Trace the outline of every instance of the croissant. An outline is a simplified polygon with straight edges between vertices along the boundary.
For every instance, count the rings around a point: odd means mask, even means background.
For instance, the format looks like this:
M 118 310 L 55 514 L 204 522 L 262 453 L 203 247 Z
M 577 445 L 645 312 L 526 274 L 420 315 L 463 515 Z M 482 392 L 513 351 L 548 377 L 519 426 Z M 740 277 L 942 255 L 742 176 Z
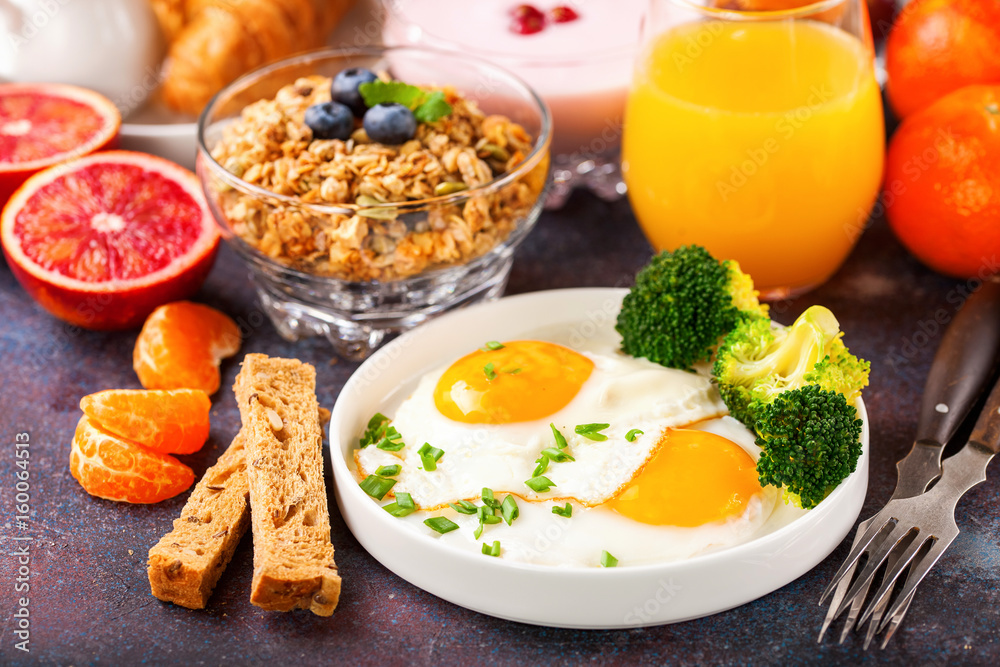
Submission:
M 216 92 L 241 75 L 255 68 L 298 52 L 321 46 L 331 30 L 353 4 L 354 0 L 153 0 L 156 12 L 166 33 L 175 35 L 168 51 L 161 91 L 165 104 L 178 111 L 197 115 Z

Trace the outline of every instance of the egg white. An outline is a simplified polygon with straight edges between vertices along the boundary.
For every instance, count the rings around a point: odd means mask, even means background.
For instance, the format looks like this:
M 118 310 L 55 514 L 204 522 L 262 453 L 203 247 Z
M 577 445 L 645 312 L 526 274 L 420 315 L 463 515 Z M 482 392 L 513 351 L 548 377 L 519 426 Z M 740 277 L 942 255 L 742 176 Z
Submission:
M 594 362 L 594 371 L 571 402 L 561 410 L 541 420 L 496 425 L 459 423 L 442 416 L 435 406 L 433 392 L 446 366 L 424 376 L 415 390 L 396 410 L 392 422 L 407 444 L 400 452 L 389 452 L 370 446 L 356 452 L 356 465 L 362 476 L 375 472 L 381 466 L 397 464 L 403 467 L 393 491 L 409 492 L 418 507 L 432 509 L 458 500 L 478 497 L 485 486 L 498 492 L 513 492 L 527 499 L 564 498 L 595 506 L 616 494 L 651 457 L 664 428 L 685 426 L 725 414 L 726 408 L 710 380 L 702 375 L 666 368 L 616 352 L 580 351 Z M 557 486 L 545 493 L 535 493 L 523 483 L 531 477 L 542 449 L 556 445 L 549 423 L 554 424 L 566 438 L 574 462 L 551 463 L 544 474 Z M 606 441 L 596 442 L 573 432 L 578 424 L 609 423 Z M 425 442 L 446 452 L 432 472 L 423 469 L 418 450 Z M 632 442 L 625 440 L 627 432 L 636 428 L 644 432 Z
M 552 514 L 552 506 L 563 506 L 563 502 L 518 502 L 519 516 L 510 526 L 505 523 L 486 525 L 479 540 L 473 536 L 478 523 L 477 516 L 460 514 L 449 508 L 432 512 L 418 511 L 400 520 L 408 528 L 435 537 L 448 546 L 479 554 L 483 544 L 501 543 L 501 558 L 513 561 L 561 567 L 599 567 L 602 551 L 607 551 L 619 560 L 619 566 L 637 565 L 679 561 L 750 541 L 761 532 L 775 505 L 777 493 L 772 487 L 766 487 L 761 495 L 752 498 L 743 514 L 728 520 L 694 527 L 654 526 L 635 521 L 604 506 L 588 507 L 572 501 L 572 516 L 567 518 Z M 730 417 L 700 422 L 695 428 L 711 432 L 732 440 L 756 457 L 760 452 L 753 443 L 753 437 L 743 425 Z M 460 526 L 457 530 L 439 535 L 422 523 L 430 516 L 445 516 Z
M 692 527 L 654 526 L 632 520 L 602 505 L 629 484 L 653 453 L 662 433 L 667 427 L 700 429 L 720 435 L 740 445 L 755 461 L 761 454 L 750 431 L 730 417 L 705 368 L 698 373 L 670 369 L 622 354 L 614 335 L 575 336 L 573 332 L 555 328 L 530 337 L 564 344 L 594 361 L 594 370 L 575 398 L 560 411 L 540 420 L 501 425 L 465 424 L 447 419 L 436 410 L 433 390 L 450 363 L 423 376 L 414 391 L 393 410 L 385 410 L 407 445 L 399 452 L 382 451 L 373 446 L 355 451 L 355 463 L 360 479 L 384 466 L 401 465 L 394 488 L 381 504 L 392 502 L 394 492 L 409 492 L 419 510 L 399 521 L 407 528 L 431 535 L 456 548 L 479 552 L 482 545 L 500 540 L 503 559 L 565 567 L 598 566 L 602 550 L 612 553 L 622 565 L 675 561 L 745 542 L 768 529 L 778 493 L 770 486 L 751 499 L 743 513 L 728 520 Z M 474 536 L 478 517 L 458 513 L 446 505 L 464 499 L 479 503 L 483 487 L 492 489 L 498 498 L 516 493 L 520 516 L 511 524 L 487 524 L 479 541 Z M 549 424 L 554 423 L 566 438 L 573 462 L 550 463 L 544 474 L 556 485 L 546 493 L 536 493 L 523 484 L 532 474 L 541 450 L 555 445 Z M 418 451 L 424 441 L 445 451 L 434 471 L 424 470 Z M 576 424 L 611 423 L 603 432 L 609 439 L 597 443 L 573 432 Z M 422 523 L 432 516 L 446 516 L 460 527 L 440 536 Z M 552 507 L 569 502 L 574 512 L 569 519 L 552 513 Z M 625 434 L 636 427 L 644 433 L 628 443 Z M 796 512 L 784 509 L 781 523 L 792 520 Z

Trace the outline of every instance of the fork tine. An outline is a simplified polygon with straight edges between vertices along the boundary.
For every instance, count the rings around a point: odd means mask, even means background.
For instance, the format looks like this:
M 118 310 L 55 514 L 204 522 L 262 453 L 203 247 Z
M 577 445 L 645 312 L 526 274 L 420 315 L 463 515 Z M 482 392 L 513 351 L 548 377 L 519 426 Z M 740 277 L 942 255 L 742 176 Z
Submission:
M 874 551 L 870 556 L 864 568 L 847 594 L 847 598 L 841 605 L 841 609 L 837 611 L 838 616 L 854 599 L 870 581 L 889 554 L 915 527 L 909 525 L 896 524 L 890 533 L 878 543 Z
M 914 588 L 904 600 L 900 609 L 896 614 L 891 616 L 879 649 L 884 649 L 902 622 L 912 602 L 915 595 L 915 590 Z M 933 540 L 926 540 L 923 544 L 922 551 L 917 554 L 918 559 L 925 557 L 927 552 L 933 545 Z M 871 623 L 873 628 L 876 622 L 874 614 Z M 885 606 L 883 603 L 883 611 Z M 877 623 L 881 626 L 883 624 Z
M 951 543 L 952 539 L 942 539 L 935 537 L 930 537 L 935 542 L 924 557 L 913 563 L 912 568 L 901 591 L 887 613 L 888 618 L 883 620 L 883 626 L 901 610 L 907 598 L 911 596 L 916 587 L 934 565 Z
M 878 626 L 885 608 L 888 603 L 887 596 L 879 600 L 873 613 L 870 620 L 864 641 L 863 649 L 867 651 L 873 638 L 877 634 Z
M 864 641 L 863 648 L 867 651 L 875 635 L 876 635 L 885 609 L 888 604 L 889 596 L 881 596 L 876 603 L 869 622 Z M 882 579 L 884 581 L 887 574 L 898 562 L 898 557 L 895 552 L 891 552 L 886 562 L 886 569 L 883 573 Z M 856 598 L 852 610 L 861 606 L 864 602 Z
M 893 588 L 900 574 L 910 565 L 917 553 L 931 537 L 922 537 L 919 532 L 899 555 L 892 567 L 888 567 L 883 578 L 882 584 L 876 592 L 864 613 L 862 614 L 860 622 L 864 623 L 867 618 L 873 614 L 874 610 L 882 600 L 888 601 Z M 873 619 L 873 624 L 877 627 L 881 625 L 881 618 L 877 621 Z
M 899 612 L 890 617 L 890 621 L 888 625 L 879 649 L 884 649 L 900 625 L 907 612 L 915 594 L 915 590 L 909 594 Z
M 854 598 L 848 611 L 847 617 L 839 638 L 839 644 L 843 644 L 851 630 L 855 627 L 855 622 L 860 612 L 867 594 L 870 583 L 865 585 L 864 590 L 860 591 L 858 595 Z M 844 581 L 847 581 L 846 576 Z
M 850 553 L 836 573 L 820 598 L 820 605 L 831 594 L 848 572 L 853 572 L 859 558 L 868 548 L 872 543 L 884 530 L 888 526 L 895 526 L 897 520 L 891 517 L 879 522 L 874 520 L 878 518 L 878 514 L 871 519 L 871 523 L 861 538 L 856 540 Z M 834 618 L 842 612 L 843 602 L 837 609 Z
M 839 606 L 846 592 L 853 574 L 854 567 L 852 567 L 850 572 L 839 582 L 835 590 L 821 627 L 817 641 L 821 643 L 825 634 L 835 617 L 834 613 Z
M 842 580 L 838 583 L 831 600 L 821 627 L 817 642 L 821 643 L 824 636 L 829 627 L 835 618 L 835 612 L 839 607 L 849 587 L 856 568 L 856 564 L 850 567 L 848 572 Z M 852 547 L 853 549 L 870 524 L 871 520 L 865 520 L 859 524 Z M 846 631 L 841 634 L 840 643 L 843 643 Z

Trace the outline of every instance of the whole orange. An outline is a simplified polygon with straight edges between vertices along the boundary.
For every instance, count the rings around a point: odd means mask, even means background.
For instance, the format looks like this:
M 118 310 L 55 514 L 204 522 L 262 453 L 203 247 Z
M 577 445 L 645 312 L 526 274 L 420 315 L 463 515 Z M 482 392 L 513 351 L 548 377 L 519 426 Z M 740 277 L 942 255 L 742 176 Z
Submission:
M 913 0 L 899 14 L 886 42 L 887 92 L 893 109 L 898 117 L 903 118 L 923 108 L 948 93 L 970 84 L 985 83 L 1000 83 L 1000 0 Z
M 957 277 L 981 277 L 998 272 L 1000 259 L 1000 85 L 977 85 L 963 88 L 947 95 L 928 107 L 906 118 L 893 136 L 888 149 L 883 200 L 890 225 L 903 244 L 920 260 L 938 272 Z

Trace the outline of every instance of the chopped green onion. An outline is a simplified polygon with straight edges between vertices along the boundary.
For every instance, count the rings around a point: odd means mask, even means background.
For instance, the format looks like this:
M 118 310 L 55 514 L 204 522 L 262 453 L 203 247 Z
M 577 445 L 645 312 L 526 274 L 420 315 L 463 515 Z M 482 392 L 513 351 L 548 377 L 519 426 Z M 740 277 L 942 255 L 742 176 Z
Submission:
M 468 515 L 477 514 L 477 507 L 472 503 L 466 500 L 461 500 L 456 504 L 449 503 L 449 506 L 459 513 Z
M 599 432 L 609 427 L 611 425 L 607 423 L 593 423 L 589 424 L 578 425 L 574 428 L 576 433 L 594 441 L 602 441 L 607 440 L 607 436 Z
M 494 510 L 498 509 L 500 507 L 500 503 L 496 500 L 493 491 L 489 488 L 483 487 L 481 495 L 484 505 Z
M 458 525 L 445 517 L 433 517 L 425 520 L 424 524 L 441 535 L 452 531 L 458 529 Z
M 381 501 L 386 494 L 395 484 L 396 480 L 390 479 L 373 474 L 366 477 L 360 484 L 361 489 L 370 496 Z
M 504 499 L 501 505 L 501 509 L 503 520 L 510 526 L 519 515 L 519 510 L 514 495 L 508 494 Z
M 493 362 L 489 362 L 484 367 L 484 372 L 488 380 L 493 381 L 496 377 L 495 367 Z
M 547 470 L 549 462 L 549 458 L 543 454 L 536 461 L 536 467 L 531 475 L 534 477 L 536 477 L 542 474 Z
M 512 368 L 503 369 L 501 372 L 512 375 L 516 375 L 522 372 L 522 370 L 520 367 L 516 367 L 511 369 Z
M 567 518 L 572 516 L 572 505 L 568 501 L 564 507 L 554 506 L 552 508 L 552 513 L 560 516 L 567 517 Z
M 376 446 L 380 449 L 387 451 L 400 451 L 404 446 L 401 435 L 394 427 L 390 426 L 384 431 L 383 436 Z
M 550 423 L 550 427 L 556 442 L 557 447 L 560 449 L 564 449 L 568 447 L 568 444 L 565 438 L 559 430 L 555 427 L 554 423 Z
M 636 438 L 644 434 L 643 430 L 637 429 L 630 429 L 624 438 L 629 442 L 634 442 Z
M 375 474 L 387 477 L 393 477 L 397 475 L 401 472 L 401 465 L 393 465 L 385 466 L 381 466 L 377 469 Z
M 425 471 L 432 471 L 436 470 L 436 462 L 441 459 L 444 454 L 443 450 L 433 447 L 429 443 L 425 443 L 418 451 Z
M 545 492 L 555 485 L 551 480 L 544 476 L 537 476 L 525 481 L 526 486 L 539 493 Z
M 556 448 L 547 448 L 542 450 L 542 455 L 554 462 L 558 462 L 575 461 L 575 458 L 567 453 Z
M 478 527 L 475 529 L 474 534 L 475 539 L 479 539 L 481 535 L 485 525 L 500 523 L 501 518 L 493 514 L 493 509 L 485 505 L 484 505 L 477 508 L 479 523 Z
M 601 554 L 600 562 L 601 566 L 607 568 L 616 567 L 618 563 L 618 559 L 611 555 L 608 551 L 604 550 Z
M 494 351 L 502 349 L 505 347 L 503 344 L 497 341 L 489 341 L 484 345 L 483 351 Z
M 407 516 L 415 511 L 415 507 L 405 507 L 397 501 L 387 504 L 382 508 L 394 517 L 399 518 Z
M 368 423 L 365 431 L 359 441 L 360 448 L 364 448 L 377 442 L 384 437 L 386 426 L 389 422 L 389 418 L 380 413 L 375 413 Z
M 489 556 L 496 557 L 500 556 L 501 549 L 499 541 L 494 541 L 492 546 L 488 545 L 484 543 L 482 546 L 482 553 Z
M 396 501 L 400 507 L 407 509 L 415 509 L 415 505 L 410 494 L 405 492 L 398 491 L 395 494 Z

